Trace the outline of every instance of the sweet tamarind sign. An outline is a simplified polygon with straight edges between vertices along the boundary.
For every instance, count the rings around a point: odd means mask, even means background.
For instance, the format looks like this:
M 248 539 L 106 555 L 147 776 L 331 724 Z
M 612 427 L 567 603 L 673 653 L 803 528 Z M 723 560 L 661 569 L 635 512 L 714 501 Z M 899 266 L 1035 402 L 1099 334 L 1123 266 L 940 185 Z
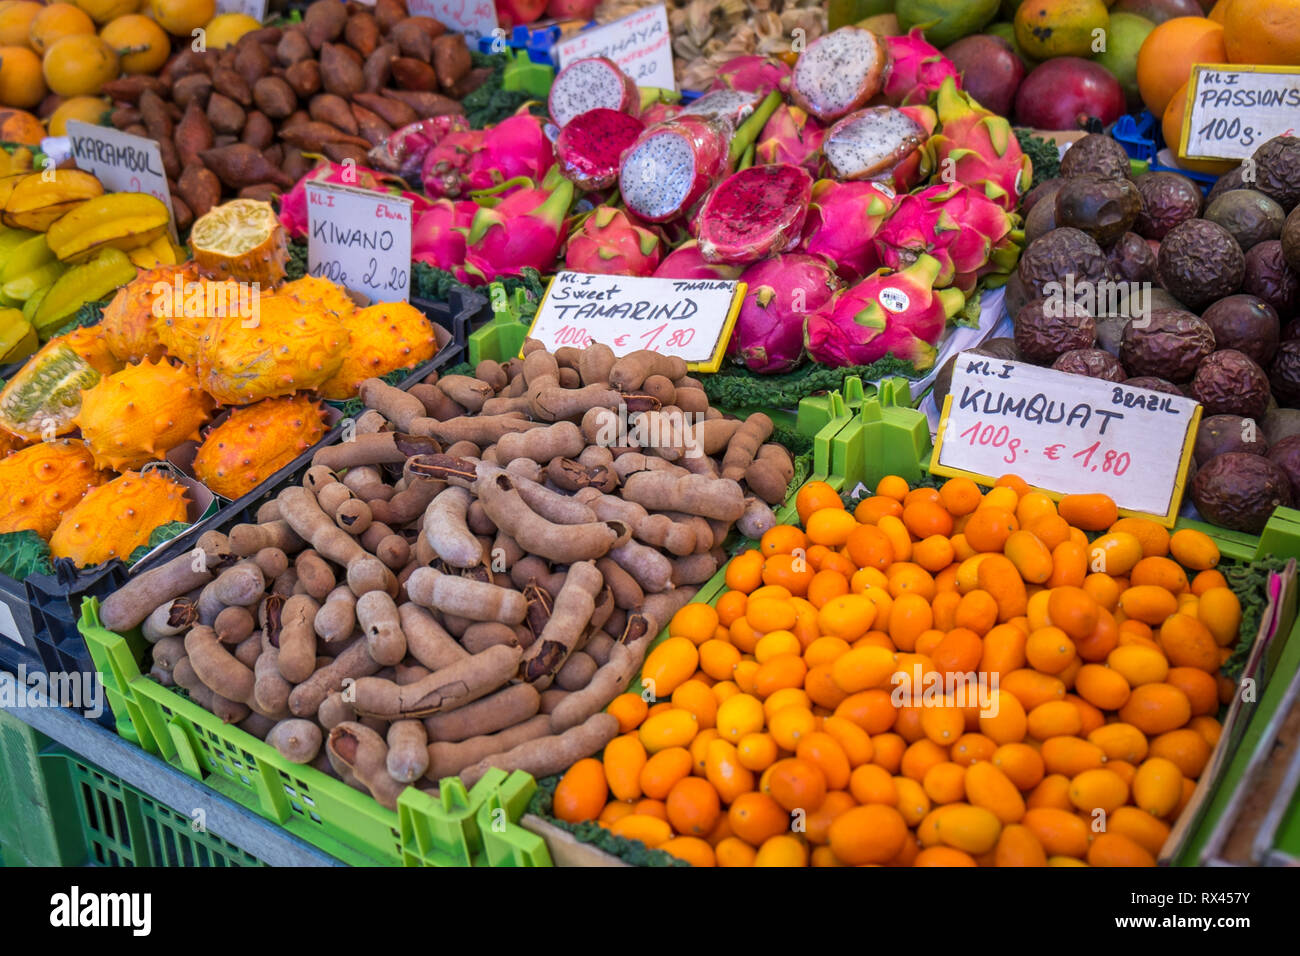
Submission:
M 728 280 L 692 279 L 688 280 L 602 275 L 562 271 L 551 280 L 528 334 L 544 343 L 550 351 L 563 347 L 583 348 L 594 343 L 606 344 L 618 357 L 640 349 L 682 358 L 692 370 L 714 372 L 720 368 L 746 288 L 744 283 Z
M 325 278 L 368 297 L 373 302 L 409 301 L 410 288 L 412 200 L 393 195 L 335 184 L 317 182 L 306 185 L 308 217 L 308 273 Z
M 169 215 L 169 227 L 173 241 L 178 241 L 173 205 L 159 146 L 156 141 L 110 128 L 70 119 L 67 124 L 67 133 L 71 146 L 71 156 L 79 169 L 95 176 L 108 192 L 143 193 L 154 196 L 166 205 Z
M 944 402 L 930 472 L 945 476 L 966 476 L 988 486 L 1005 474 L 1017 474 L 1030 485 L 1054 495 L 1097 492 L 1109 494 L 1123 514 L 1147 517 L 1171 527 L 1177 517 L 1202 406 L 1192 399 L 963 351 L 957 357 L 950 393 Z

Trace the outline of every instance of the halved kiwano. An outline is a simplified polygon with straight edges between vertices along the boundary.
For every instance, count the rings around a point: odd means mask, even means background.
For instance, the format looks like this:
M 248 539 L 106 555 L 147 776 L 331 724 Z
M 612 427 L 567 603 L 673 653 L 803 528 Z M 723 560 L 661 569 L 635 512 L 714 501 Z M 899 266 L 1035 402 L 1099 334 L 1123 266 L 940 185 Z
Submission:
M 101 375 L 65 343 L 51 343 L 22 367 L 0 393 L 0 426 L 14 435 L 33 441 L 65 434 L 74 430 L 73 420 L 80 410 L 83 390 L 92 388 L 100 381 Z
M 245 199 L 236 199 L 214 208 L 194 222 L 188 239 L 195 261 L 202 275 L 212 279 L 257 282 L 267 289 L 285 277 L 288 252 L 284 231 L 271 205 L 267 202 Z

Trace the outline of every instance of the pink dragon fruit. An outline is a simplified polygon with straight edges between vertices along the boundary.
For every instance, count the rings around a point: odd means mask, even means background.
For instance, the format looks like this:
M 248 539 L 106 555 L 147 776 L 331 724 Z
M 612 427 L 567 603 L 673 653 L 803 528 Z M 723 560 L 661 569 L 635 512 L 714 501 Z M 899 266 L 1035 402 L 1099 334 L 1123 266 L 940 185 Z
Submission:
M 920 27 L 915 27 L 905 36 L 893 36 L 884 38 L 892 63 L 883 91 L 884 98 L 893 106 L 927 102 L 931 92 L 937 91 L 945 79 L 952 78 L 959 86 L 960 75 L 952 61 L 925 40 Z
M 415 214 L 429 207 L 430 203 L 426 197 L 407 191 L 403 181 L 392 174 L 366 167 L 323 161 L 297 181 L 289 192 L 281 195 L 279 219 L 287 234 L 293 238 L 304 238 L 308 231 L 308 219 L 306 187 L 309 182 L 342 184 L 403 197 L 411 200 Z
M 826 305 L 842 284 L 823 258 L 800 253 L 788 253 L 759 262 L 747 268 L 740 278 L 748 286 L 727 351 L 728 355 L 737 358 L 751 371 L 760 374 L 776 374 L 789 371 L 798 366 L 803 358 L 805 321 L 808 315 Z
M 808 215 L 805 223 L 801 251 L 828 259 L 839 276 L 849 282 L 857 281 L 879 268 L 881 264 L 872 239 L 895 206 L 895 192 L 884 184 L 869 182 L 854 182 L 842 183 L 832 180 L 819 180 L 813 187 Z
M 470 131 L 469 123 L 462 114 L 448 114 L 421 120 L 409 124 L 393 132 L 389 137 L 369 151 L 368 157 L 375 167 L 401 176 L 409 181 L 413 181 L 419 177 L 428 152 L 449 133 L 464 133 Z
M 795 104 L 824 122 L 831 122 L 860 108 L 879 92 L 884 84 L 889 64 L 888 51 L 882 39 L 867 29 L 847 25 L 815 39 L 800 56 L 793 71 L 790 92 Z
M 587 21 L 592 20 L 595 9 L 599 4 L 599 0 L 549 0 L 546 10 L 547 17 L 562 20 L 567 19 Z
M 541 188 L 525 188 L 513 192 L 493 208 L 479 208 L 468 230 L 464 272 L 470 282 L 487 283 L 501 275 L 519 275 L 524 267 L 530 267 L 542 272 L 551 272 L 563 240 L 563 224 L 574 195 L 573 183 L 557 175 L 550 175 Z
M 823 143 L 823 150 L 828 164 L 837 178 L 843 180 L 876 179 L 889 182 L 897 168 L 924 149 L 928 136 L 927 130 L 917 117 L 894 107 L 879 106 L 863 109 L 846 116 L 827 130 Z
M 951 78 L 940 86 L 937 103 L 940 132 L 931 139 L 936 165 L 936 176 L 975 188 L 1008 211 L 1014 211 L 1022 194 L 1027 190 L 1032 178 L 1032 161 L 1023 152 L 1007 119 L 985 110 L 959 90 Z
M 569 238 L 565 256 L 566 267 L 573 271 L 588 273 L 616 275 L 650 276 L 660 263 L 660 239 L 655 233 L 633 224 L 623 212 L 607 206 L 599 206 L 583 223 L 579 230 Z
M 486 134 L 484 130 L 472 130 L 465 124 L 463 129 L 456 124 L 451 126 L 425 152 L 420 174 L 425 193 L 434 198 L 445 197 L 456 198 L 466 191 L 464 180 L 465 170 L 471 158 L 481 147 Z
M 495 4 L 498 22 L 502 27 L 509 28 L 516 25 L 529 24 L 540 18 L 547 8 L 547 0 L 495 0 Z
M 698 115 L 725 125 L 730 131 L 734 131 L 759 108 L 765 98 L 765 94 L 739 90 L 722 89 L 707 93 L 686 106 L 679 115 Z
M 788 91 L 792 74 L 791 68 L 782 60 L 772 57 L 757 55 L 742 55 L 730 59 L 717 68 L 714 81 L 706 92 L 721 90 L 737 90 L 765 94 L 774 91 Z
M 930 178 L 935 166 L 934 152 L 930 140 L 937 125 L 937 116 L 934 110 L 925 105 L 900 106 L 899 111 L 913 120 L 924 132 L 926 139 L 922 146 L 911 154 L 896 166 L 886 180 L 897 192 L 908 192 Z
M 556 75 L 548 96 L 548 109 L 554 123 L 561 129 L 577 115 L 599 107 L 635 114 L 640 112 L 640 93 L 634 81 L 611 60 L 605 57 L 589 57 L 572 62 Z
M 896 270 L 912 264 L 922 255 L 932 256 L 941 266 L 934 283 L 937 288 L 956 287 L 968 297 L 982 278 L 990 277 L 987 284 L 1001 285 L 1018 262 L 1024 235 L 1013 216 L 979 192 L 957 183 L 934 185 L 901 198 L 893 213 L 875 235 L 874 243 L 884 266 Z
M 466 253 L 466 236 L 479 208 L 474 202 L 439 199 L 434 202 L 431 207 L 415 217 L 412 233 L 412 259 L 449 271 L 457 270 L 464 265 Z
M 621 156 L 645 129 L 641 119 L 623 112 L 598 107 L 579 115 L 569 122 L 560 132 L 555 144 L 555 153 L 562 173 L 584 191 L 606 189 L 617 181 Z
M 724 129 L 718 124 L 699 116 L 680 115 L 671 120 L 647 128 L 623 156 L 619 177 L 620 192 L 627 207 L 643 219 L 652 222 L 665 222 L 685 214 L 727 170 L 729 141 Z
M 664 122 L 677 116 L 682 112 L 683 108 L 679 103 L 670 103 L 660 100 L 656 100 L 641 111 L 640 118 L 647 127 Z
M 799 107 L 781 105 L 773 114 L 763 129 L 756 150 L 756 161 L 760 163 L 786 163 L 801 166 L 814 176 L 818 173 L 821 163 L 821 152 L 824 130 L 820 123 Z
M 812 178 L 804 168 L 787 164 L 750 166 L 726 178 L 710 193 L 701 210 L 698 225 L 700 250 L 705 259 L 712 262 L 746 263 L 789 250 L 799 243 L 811 196 Z
M 698 242 L 689 239 L 667 255 L 654 272 L 654 277 L 686 280 L 707 279 L 735 280 L 740 276 L 743 270 L 743 266 L 707 262 L 700 253 Z
M 487 131 L 479 148 L 470 158 L 465 168 L 464 184 L 471 190 L 489 189 L 511 179 L 523 176 L 538 182 L 543 178 L 554 163 L 554 146 L 545 135 L 541 120 L 529 114 L 519 114 L 507 118 Z
M 896 272 L 881 269 L 854 286 L 837 293 L 832 301 L 807 317 L 806 344 L 811 359 L 832 366 L 868 365 L 888 355 L 912 363 L 919 372 L 933 367 L 937 353 L 936 346 L 949 320 L 963 308 L 964 296 L 955 288 L 934 290 L 933 284 L 941 265 L 932 257 L 923 254 L 907 269 Z

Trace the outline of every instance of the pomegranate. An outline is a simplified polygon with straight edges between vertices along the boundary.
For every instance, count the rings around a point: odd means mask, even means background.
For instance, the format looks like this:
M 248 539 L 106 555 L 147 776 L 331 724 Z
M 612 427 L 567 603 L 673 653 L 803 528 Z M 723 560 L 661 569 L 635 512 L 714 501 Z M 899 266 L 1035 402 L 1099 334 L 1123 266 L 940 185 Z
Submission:
M 1105 125 L 1113 123 L 1125 111 L 1125 96 L 1119 81 L 1099 64 L 1076 57 L 1060 57 L 1043 62 L 1025 77 L 1016 96 L 1016 116 L 1019 124 L 1045 130 L 1075 130 L 1083 128 L 1090 118 L 1095 118 Z

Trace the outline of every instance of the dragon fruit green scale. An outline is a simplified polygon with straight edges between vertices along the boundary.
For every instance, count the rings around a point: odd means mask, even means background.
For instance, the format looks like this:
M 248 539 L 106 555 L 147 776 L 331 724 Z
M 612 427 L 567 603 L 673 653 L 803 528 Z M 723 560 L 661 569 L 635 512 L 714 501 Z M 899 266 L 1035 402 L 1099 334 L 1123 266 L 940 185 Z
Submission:
M 607 206 L 599 206 L 583 223 L 580 229 L 569 238 L 565 256 L 566 267 L 574 271 L 597 274 L 650 276 L 660 263 L 660 237 L 653 232 L 633 224 L 623 212 Z
M 935 181 L 955 181 L 979 190 L 1007 211 L 1013 211 L 1032 180 L 1032 161 L 1023 152 L 1007 120 L 982 108 L 958 88 L 951 77 L 945 80 L 938 91 L 936 107 L 941 128 L 929 141 L 935 157 Z

